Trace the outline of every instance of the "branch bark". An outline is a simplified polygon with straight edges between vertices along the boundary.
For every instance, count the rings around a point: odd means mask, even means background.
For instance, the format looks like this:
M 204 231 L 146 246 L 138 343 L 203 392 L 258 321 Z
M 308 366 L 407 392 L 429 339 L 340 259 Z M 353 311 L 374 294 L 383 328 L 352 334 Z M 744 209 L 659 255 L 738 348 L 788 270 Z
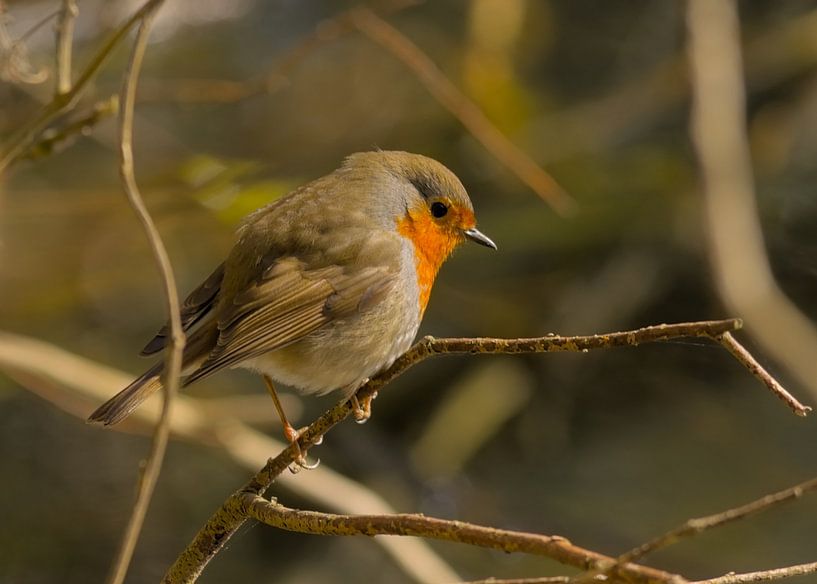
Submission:
M 252 493 L 246 493 L 240 498 L 241 510 L 249 516 L 270 526 L 301 533 L 342 536 L 363 535 L 369 536 L 386 535 L 416 536 L 459 543 L 511 553 L 523 553 L 548 557 L 565 565 L 586 569 L 609 565 L 614 559 L 596 552 L 576 546 L 563 537 L 498 529 L 459 521 L 445 520 L 416 514 L 370 515 L 347 516 L 291 509 Z M 635 583 L 680 583 L 684 580 L 676 575 L 652 568 L 631 563 L 618 566 L 619 581 Z
M 358 390 L 356 396 L 360 401 L 370 397 L 391 381 L 419 362 L 436 355 L 465 354 L 510 354 L 560 352 L 586 352 L 590 350 L 642 344 L 680 338 L 701 337 L 720 342 L 721 336 L 740 328 L 741 322 L 736 319 L 650 326 L 636 330 L 589 336 L 563 337 L 555 335 L 525 339 L 465 338 L 441 339 L 427 337 L 418 342 L 389 368 L 373 378 Z M 212 559 L 248 517 L 244 502 L 247 494 L 262 495 L 271 484 L 294 461 L 297 451 L 291 446 L 272 459 L 240 489 L 231 495 L 203 526 L 194 539 L 178 557 L 163 579 L 166 584 L 193 583 Z M 329 430 L 352 413 L 353 407 L 349 401 L 344 400 L 315 420 L 301 435 L 297 445 L 302 452 L 318 443 Z M 806 413 L 810 409 L 797 402 L 793 406 L 796 412 Z M 751 370 L 750 364 L 741 363 Z

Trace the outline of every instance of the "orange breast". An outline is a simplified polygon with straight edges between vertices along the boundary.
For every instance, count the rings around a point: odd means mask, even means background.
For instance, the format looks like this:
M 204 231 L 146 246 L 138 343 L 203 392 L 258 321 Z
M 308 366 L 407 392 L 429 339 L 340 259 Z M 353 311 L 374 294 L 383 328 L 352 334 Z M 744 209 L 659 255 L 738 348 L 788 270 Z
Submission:
M 420 315 L 422 315 L 428 303 L 432 286 L 440 267 L 461 240 L 455 233 L 436 222 L 425 209 L 410 211 L 408 215 L 398 221 L 398 232 L 412 241 L 414 248 L 415 264 L 420 295 L 419 302 Z

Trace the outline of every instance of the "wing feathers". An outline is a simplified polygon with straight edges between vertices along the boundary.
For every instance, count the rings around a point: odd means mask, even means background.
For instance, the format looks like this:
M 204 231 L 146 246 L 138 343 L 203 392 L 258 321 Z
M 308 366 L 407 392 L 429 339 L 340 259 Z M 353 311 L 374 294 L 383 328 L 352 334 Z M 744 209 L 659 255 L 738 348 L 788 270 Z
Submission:
M 301 261 L 290 257 L 278 261 L 269 268 L 259 281 L 235 296 L 231 305 L 222 309 L 218 324 L 220 337 L 205 363 L 186 380 L 186 385 L 223 368 L 235 366 L 246 360 L 286 346 L 301 339 L 335 319 L 354 314 L 379 302 L 390 288 L 393 278 L 390 270 L 385 267 L 359 269 L 348 275 L 338 265 L 308 270 Z

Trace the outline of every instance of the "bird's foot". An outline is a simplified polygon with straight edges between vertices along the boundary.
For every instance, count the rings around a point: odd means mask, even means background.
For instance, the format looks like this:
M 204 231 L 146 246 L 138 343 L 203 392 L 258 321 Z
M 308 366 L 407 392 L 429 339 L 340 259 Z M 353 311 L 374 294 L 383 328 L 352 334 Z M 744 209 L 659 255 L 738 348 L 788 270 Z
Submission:
M 308 428 L 304 427 L 299 430 L 295 430 L 291 425 L 284 426 L 284 435 L 291 445 L 295 450 L 295 454 L 293 464 L 288 467 L 292 474 L 297 474 L 301 469 L 309 470 L 313 470 L 318 467 L 320 463 L 320 459 L 316 459 L 315 463 L 308 463 L 306 457 L 307 452 L 301 448 L 298 441 L 301 436 Z M 320 444 L 322 439 L 315 443 Z
M 351 401 L 353 409 L 353 413 L 356 423 L 361 424 L 365 423 L 371 417 L 372 411 L 372 402 L 377 396 L 377 392 L 373 392 L 369 397 L 359 400 L 356 395 L 351 396 Z

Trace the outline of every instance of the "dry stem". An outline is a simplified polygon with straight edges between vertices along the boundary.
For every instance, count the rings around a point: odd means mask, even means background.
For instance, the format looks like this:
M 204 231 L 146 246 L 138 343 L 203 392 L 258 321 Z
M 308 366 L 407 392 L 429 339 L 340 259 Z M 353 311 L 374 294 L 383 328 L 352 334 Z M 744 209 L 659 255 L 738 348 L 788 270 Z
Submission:
M 817 490 L 817 477 L 789 488 L 762 497 L 747 504 L 708 516 L 689 519 L 682 525 L 662 535 L 619 556 L 617 563 L 622 564 L 639 560 L 648 554 L 664 548 L 683 538 L 692 536 L 707 530 L 727 524 L 767 510 L 772 507 L 798 499 L 808 492 Z
M 172 269 L 165 247 L 140 195 L 135 179 L 132 148 L 133 119 L 136 86 L 147 43 L 151 23 L 162 2 L 145 3 L 148 8 L 142 18 L 134 44 L 121 92 L 120 135 L 120 173 L 126 195 L 140 222 L 149 242 L 153 256 L 161 275 L 170 324 L 169 344 L 166 350 L 165 367 L 162 378 L 164 393 L 162 412 L 154 433 L 149 455 L 140 478 L 136 500 L 108 579 L 109 584 L 120 584 L 124 581 L 158 478 L 169 438 L 171 405 L 178 388 L 183 348 L 185 340 L 181 324 L 178 294 Z
M 692 584 L 745 584 L 770 581 L 817 573 L 817 562 L 795 565 L 782 568 L 746 573 L 730 573 L 720 577 L 689 583 Z
M 78 14 L 76 0 L 64 0 L 57 25 L 56 70 L 56 80 L 55 95 L 67 94 L 71 88 L 72 53 L 75 20 Z
M 142 20 L 146 13 L 164 0 L 149 0 L 127 20 L 111 35 L 68 91 L 54 96 L 50 102 L 43 106 L 39 113 L 18 129 L 4 145 L 0 153 L 0 176 L 20 157 L 43 129 L 53 120 L 71 107 L 79 97 L 88 84 L 112 53 L 115 47 L 122 41 L 133 26 Z

